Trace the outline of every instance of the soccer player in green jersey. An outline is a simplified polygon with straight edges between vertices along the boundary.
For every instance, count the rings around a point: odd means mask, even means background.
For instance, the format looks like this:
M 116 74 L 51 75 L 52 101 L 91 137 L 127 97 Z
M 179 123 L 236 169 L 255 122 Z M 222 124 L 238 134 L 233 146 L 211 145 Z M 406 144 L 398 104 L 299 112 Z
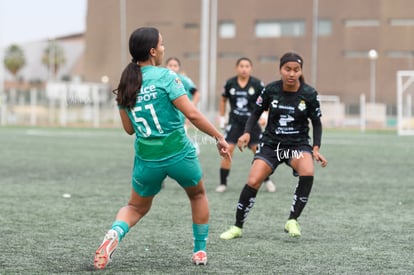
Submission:
M 180 60 L 176 57 L 171 57 L 167 59 L 166 63 L 166 67 L 174 71 L 180 78 L 183 84 L 183 85 L 187 92 L 187 94 L 191 101 L 197 106 L 198 103 L 200 98 L 200 94 L 196 86 L 192 80 L 191 78 L 181 72 L 181 64 Z
M 302 73 L 303 60 L 297 53 L 287 53 L 280 58 L 280 68 L 281 80 L 275 81 L 267 85 L 256 101 L 256 107 L 246 124 L 244 133 L 238 140 L 237 146 L 241 150 L 248 145 L 253 127 L 264 110 L 268 110 L 268 118 L 267 125 L 259 144 L 259 148 L 255 155 L 246 184 L 241 192 L 237 206 L 235 224 L 228 230 L 221 234 L 219 238 L 227 240 L 241 236 L 243 225 L 256 200 L 256 196 L 263 180 L 275 171 L 279 164 L 284 163 L 292 167 L 295 176 L 300 177 L 294 194 L 289 217 L 284 229 L 291 237 L 299 237 L 301 232 L 297 221 L 308 200 L 314 180 L 314 160 L 320 162 L 323 168 L 327 165 L 327 161 L 319 151 L 321 145 L 322 127 L 320 118 L 321 113 L 318 95 L 315 89 L 305 83 Z M 313 127 L 313 145 L 310 144 L 309 129 L 309 119 Z
M 168 176 L 176 181 L 183 187 L 189 198 L 192 212 L 194 245 L 192 259 L 193 263 L 197 265 L 203 265 L 207 264 L 206 243 L 208 235 L 209 208 L 202 177 L 202 173 L 195 149 L 185 133 L 184 126 L 184 115 L 200 130 L 214 138 L 219 153 L 222 157 L 231 158 L 228 150 L 229 146 L 222 135 L 190 101 L 182 84 L 177 74 L 166 68 L 158 67 L 162 62 L 164 55 L 164 46 L 162 36 L 156 28 L 146 27 L 135 30 L 131 35 L 129 41 L 129 49 L 132 59 L 123 72 L 118 86 L 115 92 L 123 128 L 129 134 L 135 134 L 135 158 L 132 176 L 132 190 L 128 204 L 120 209 L 117 214 L 115 220 L 95 254 L 94 261 L 95 268 L 102 269 L 106 267 L 118 245 L 130 229 L 134 225 L 145 216 L 150 209 L 154 196 L 160 191 L 163 180 Z

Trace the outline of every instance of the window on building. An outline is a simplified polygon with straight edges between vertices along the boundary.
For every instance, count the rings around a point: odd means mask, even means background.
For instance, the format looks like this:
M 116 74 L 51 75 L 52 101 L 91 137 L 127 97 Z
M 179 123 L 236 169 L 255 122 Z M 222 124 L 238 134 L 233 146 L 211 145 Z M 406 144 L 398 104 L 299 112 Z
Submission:
M 255 27 L 255 31 L 256 37 L 262 38 L 279 37 L 285 37 L 289 36 L 292 37 L 305 36 L 305 20 L 281 20 L 279 21 L 257 21 Z
M 321 36 L 328 36 L 332 34 L 332 21 L 328 19 L 319 19 L 318 22 L 318 35 Z
M 344 51 L 344 56 L 347 58 L 369 58 L 369 50 L 367 51 L 357 51 L 352 50 L 348 51 Z
M 393 51 L 391 50 L 386 52 L 386 56 L 392 58 L 413 58 L 414 56 L 414 51 Z
M 348 19 L 344 21 L 345 28 L 346 27 L 375 27 L 380 26 L 380 21 L 375 19 Z
M 222 38 L 234 38 L 236 35 L 236 27 L 234 23 L 229 21 L 224 21 L 220 23 L 219 24 L 219 37 Z
M 198 29 L 199 27 L 199 23 L 184 23 L 184 28 L 187 29 Z
M 389 22 L 391 26 L 414 26 L 414 19 L 390 19 Z
M 158 27 L 162 28 L 160 27 L 172 26 L 173 24 L 173 22 L 171 21 L 150 21 L 146 23 L 146 26 L 151 26 Z
M 259 56 L 258 60 L 259 60 L 260 63 L 275 63 L 280 60 L 279 59 L 277 56 L 270 55 L 268 56 Z
M 183 55 L 185 59 L 196 60 L 200 59 L 200 53 L 198 52 L 185 52 Z
M 222 53 L 218 53 L 218 57 L 221 59 L 237 59 L 245 55 L 241 54 L 243 53 L 233 52 L 220 52 Z

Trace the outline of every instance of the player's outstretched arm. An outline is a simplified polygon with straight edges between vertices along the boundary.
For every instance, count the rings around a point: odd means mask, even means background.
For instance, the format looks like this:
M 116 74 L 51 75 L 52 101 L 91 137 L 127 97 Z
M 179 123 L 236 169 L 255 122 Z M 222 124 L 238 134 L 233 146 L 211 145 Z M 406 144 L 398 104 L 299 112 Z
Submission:
M 210 121 L 194 106 L 186 95 L 182 95 L 173 101 L 173 103 L 191 122 L 195 126 L 200 130 L 205 133 L 214 138 L 215 138 L 217 147 L 220 155 L 231 160 L 231 156 L 229 152 L 229 145 L 228 145 L 220 131 L 218 131 Z

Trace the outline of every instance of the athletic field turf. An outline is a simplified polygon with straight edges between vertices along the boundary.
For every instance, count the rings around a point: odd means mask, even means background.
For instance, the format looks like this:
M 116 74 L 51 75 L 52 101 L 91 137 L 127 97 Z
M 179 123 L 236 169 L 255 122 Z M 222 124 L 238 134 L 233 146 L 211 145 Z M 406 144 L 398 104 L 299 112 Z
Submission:
M 414 274 L 414 179 L 414 137 L 399 137 L 393 132 L 360 132 L 326 130 L 321 151 L 329 161 L 327 168 L 316 167 L 314 187 L 308 204 L 299 220 L 303 236 L 298 240 L 291 240 L 283 231 L 297 180 L 286 165 L 280 166 L 271 178 L 277 185 L 277 193 L 266 193 L 264 189 L 259 191 L 256 203 L 246 222 L 242 238 L 228 241 L 220 240 L 218 235 L 234 223 L 236 203 L 247 176 L 252 156 L 251 152 L 235 152 L 228 191 L 221 194 L 214 191 L 218 183 L 219 157 L 211 140 L 196 132 L 201 149 L 200 157 L 205 176 L 205 182 L 210 204 L 210 233 L 208 243 L 209 264 L 205 266 L 193 266 L 191 262 L 192 246 L 191 219 L 189 203 L 184 193 L 174 181 L 167 180 L 164 188 L 156 198 L 150 212 L 124 239 L 107 269 L 99 274 L 410 274 Z M 94 252 L 111 224 L 118 209 L 127 203 L 130 190 L 130 177 L 133 158 L 133 137 L 128 136 L 120 129 L 72 129 L 0 127 L 0 274 L 90 274 Z M 71 194 L 70 198 L 63 198 L 64 193 Z

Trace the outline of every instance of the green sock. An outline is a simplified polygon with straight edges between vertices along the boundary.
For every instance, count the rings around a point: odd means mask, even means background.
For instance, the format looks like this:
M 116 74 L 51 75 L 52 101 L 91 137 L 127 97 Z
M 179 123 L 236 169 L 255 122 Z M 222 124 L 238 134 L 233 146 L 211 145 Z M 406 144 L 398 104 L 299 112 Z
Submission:
M 206 243 L 208 236 L 209 225 L 207 224 L 194 224 L 193 222 L 193 228 L 194 248 L 194 252 L 196 252 L 201 250 L 206 251 Z
M 128 233 L 129 229 L 129 227 L 127 223 L 123 221 L 119 220 L 116 220 L 112 225 L 112 229 L 118 232 L 118 237 L 120 242 L 127 233 Z

